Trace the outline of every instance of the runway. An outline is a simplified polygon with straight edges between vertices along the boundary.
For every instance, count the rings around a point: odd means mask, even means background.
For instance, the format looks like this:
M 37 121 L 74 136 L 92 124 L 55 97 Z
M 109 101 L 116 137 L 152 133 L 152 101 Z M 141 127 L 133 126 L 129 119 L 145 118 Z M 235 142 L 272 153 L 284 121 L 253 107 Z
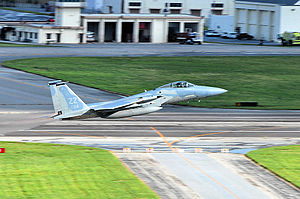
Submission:
M 294 144 L 299 144 L 300 111 L 275 110 L 271 111 L 255 110 L 210 109 L 168 105 L 162 111 L 138 117 L 110 120 L 100 118 L 77 121 L 61 121 L 52 119 L 53 111 L 50 93 L 46 83 L 51 79 L 14 70 L 0 67 L 0 140 L 31 142 L 40 142 L 81 145 L 102 148 L 112 151 L 137 175 L 142 179 L 163 198 L 295 198 L 300 197 L 299 189 L 297 189 L 245 158 L 244 154 L 251 150 L 267 147 Z M 98 90 L 77 85 L 70 84 L 71 88 L 87 103 L 111 100 L 120 98 L 120 96 Z M 13 54 L 13 49 L 8 49 L 6 57 L 0 57 L 0 60 L 33 56 L 53 56 L 43 50 L 40 55 L 31 55 L 26 52 L 17 55 L 18 50 Z M 168 52 L 159 47 L 160 51 L 151 50 L 147 44 L 145 53 Z M 225 53 L 217 50 L 219 46 L 212 45 L 215 53 Z M 100 56 L 104 56 L 91 46 L 91 51 Z M 124 153 L 123 148 L 130 148 L 131 153 Z M 298 48 L 290 48 L 294 53 L 298 53 Z M 77 57 L 79 52 L 72 51 Z M 278 53 L 282 49 L 278 47 L 272 47 L 278 49 Z M 180 53 L 176 45 L 176 53 Z M 145 152 L 151 148 L 151 153 Z M 192 51 L 195 47 L 187 48 Z M 138 48 L 133 44 L 131 48 Z M 58 52 L 63 49 L 58 47 Z M 198 48 L 197 53 L 201 53 Z M 232 53 L 236 52 L 232 48 Z

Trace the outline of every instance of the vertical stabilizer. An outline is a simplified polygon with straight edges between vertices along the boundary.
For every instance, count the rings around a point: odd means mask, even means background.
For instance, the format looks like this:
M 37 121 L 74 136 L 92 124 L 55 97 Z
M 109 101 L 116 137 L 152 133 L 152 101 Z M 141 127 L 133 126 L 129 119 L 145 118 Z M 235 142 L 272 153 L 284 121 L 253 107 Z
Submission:
M 58 114 L 53 118 L 58 119 L 63 119 L 70 118 L 78 116 L 80 116 L 85 113 L 89 110 L 89 108 L 71 89 L 65 84 L 67 83 L 60 81 L 62 80 L 59 80 L 50 82 L 49 83 L 54 109 L 56 114 Z

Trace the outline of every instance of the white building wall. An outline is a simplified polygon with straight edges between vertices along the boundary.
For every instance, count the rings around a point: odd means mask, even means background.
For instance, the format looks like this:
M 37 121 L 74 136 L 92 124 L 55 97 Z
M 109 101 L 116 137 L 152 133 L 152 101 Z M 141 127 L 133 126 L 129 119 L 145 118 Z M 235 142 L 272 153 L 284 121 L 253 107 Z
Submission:
M 280 28 L 279 33 L 282 33 L 286 31 L 291 32 L 300 32 L 300 22 L 299 24 L 300 18 L 300 6 L 283 6 L 279 8 L 281 12 L 280 15 Z
M 218 31 L 219 32 L 233 32 L 234 30 L 234 16 L 215 15 L 214 15 L 210 15 L 209 22 L 209 29 Z
M 170 3 L 182 3 L 182 7 L 168 7 L 169 11 L 171 9 L 179 9 L 181 10 L 181 14 L 191 14 L 191 9 L 201 9 L 201 16 L 208 18 L 211 13 L 211 10 L 214 9 L 219 10 L 223 10 L 222 14 L 227 15 L 233 15 L 234 13 L 234 0 L 176 0 L 172 1 L 160 0 L 124 0 L 124 12 L 126 13 L 130 13 L 129 9 L 133 8 L 134 9 L 140 9 L 140 13 L 150 13 L 150 9 L 160 9 L 160 13 L 164 13 L 163 11 L 165 7 L 165 3 L 168 3 L 170 6 Z M 225 7 L 221 8 L 212 8 L 211 5 L 213 3 L 223 3 Z M 141 6 L 129 6 L 129 2 L 141 2 Z
M 166 42 L 166 36 L 164 36 L 168 33 L 166 33 L 167 29 L 165 26 L 169 25 L 163 20 L 153 20 L 151 26 L 151 35 L 152 43 L 162 43 Z
M 61 36 L 61 42 L 59 43 L 68 43 L 73 44 L 80 43 L 80 34 L 83 34 L 83 31 L 76 30 L 72 29 L 40 29 L 40 32 L 39 43 L 47 43 L 48 41 L 52 43 L 57 43 L 57 34 L 60 34 Z M 51 38 L 49 39 L 47 39 L 47 34 L 51 34 Z M 84 38 L 84 35 L 83 36 Z
M 80 9 L 85 6 L 85 2 L 56 2 L 55 5 L 56 6 L 55 11 L 55 24 L 59 26 L 80 26 L 80 21 L 81 11 Z
M 80 8 L 56 8 L 56 11 L 55 24 L 61 26 L 79 26 L 80 24 Z
M 57 43 L 57 34 L 61 34 L 61 39 L 60 43 L 79 43 L 80 39 L 79 34 L 82 33 L 83 35 L 84 31 L 83 30 L 73 29 L 60 29 L 44 28 L 28 26 L 16 26 L 15 29 L 16 34 L 14 35 L 13 36 L 13 32 L 8 32 L 6 36 L 8 40 L 13 41 L 23 41 L 26 39 L 30 40 L 33 43 L 46 43 L 48 42 L 53 43 Z M 47 40 L 47 34 L 51 34 L 51 38 Z M 20 38 L 20 31 L 22 36 Z
M 13 32 L 9 32 L 7 36 L 7 40 L 8 39 L 11 41 L 24 41 L 25 39 L 30 40 L 34 43 L 38 43 L 39 41 L 39 29 L 37 28 L 25 26 L 16 26 L 15 29 L 15 35 L 13 35 Z M 35 34 L 37 34 L 37 38 L 35 38 Z M 20 38 L 20 31 L 22 36 Z
M 241 32 L 245 32 L 255 37 L 255 39 L 262 39 L 266 40 L 275 41 L 279 32 L 280 22 L 280 6 L 275 4 L 259 3 L 252 2 L 236 1 L 235 8 L 235 27 L 241 27 Z

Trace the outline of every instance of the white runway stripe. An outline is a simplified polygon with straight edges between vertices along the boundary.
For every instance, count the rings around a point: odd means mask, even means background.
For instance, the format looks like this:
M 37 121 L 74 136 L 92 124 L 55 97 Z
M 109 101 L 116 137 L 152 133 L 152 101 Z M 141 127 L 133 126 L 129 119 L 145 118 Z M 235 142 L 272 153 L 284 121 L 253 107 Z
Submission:
M 135 130 L 121 129 L 100 129 L 90 130 L 92 129 L 87 130 L 83 130 L 77 129 L 79 130 L 71 129 L 40 129 L 42 130 L 36 129 L 31 129 L 29 130 L 20 130 L 18 131 L 35 132 L 111 132 L 115 131 L 122 132 L 153 132 L 153 130 L 149 129 L 139 130 L 133 129 Z M 249 129 L 251 130 L 219 130 L 222 131 L 230 133 L 241 132 L 246 132 L 265 133 L 300 133 L 300 129 L 299 131 L 288 131 L 272 130 L 268 130 L 264 131 L 260 130 L 253 130 Z M 211 131 L 207 130 L 208 131 L 189 130 L 163 130 L 164 133 L 169 132 L 182 132 L 184 135 L 184 132 L 194 132 L 203 133 L 216 132 L 216 130 Z
M 184 122 L 176 122 L 168 121 L 170 122 L 144 121 L 108 121 L 101 120 L 97 121 L 57 121 L 49 123 L 43 126 L 55 126 L 59 125 L 68 126 L 80 125 L 87 126 L 124 126 L 124 125 L 129 126 L 203 126 L 240 126 L 253 126 L 257 128 L 263 127 L 274 126 L 291 126 L 300 127 L 300 123 L 298 122 Z

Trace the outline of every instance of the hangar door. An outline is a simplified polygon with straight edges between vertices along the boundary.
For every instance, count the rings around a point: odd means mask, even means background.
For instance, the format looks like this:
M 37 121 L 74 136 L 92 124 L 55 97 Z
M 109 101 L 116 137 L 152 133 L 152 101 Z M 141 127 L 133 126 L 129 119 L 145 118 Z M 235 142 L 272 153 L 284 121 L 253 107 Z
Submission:
M 133 42 L 133 24 L 135 23 L 131 22 L 122 22 L 122 42 Z
M 105 28 L 104 41 L 107 42 L 112 42 L 116 41 L 116 22 L 105 22 Z
M 168 37 L 168 42 L 175 42 L 176 40 L 176 35 L 180 30 L 180 23 L 178 22 L 169 22 Z
M 98 41 L 99 39 L 98 34 L 99 36 L 98 30 L 99 30 L 98 26 L 99 28 L 99 22 L 88 22 L 87 25 L 87 30 L 89 34 L 87 36 L 87 41 L 89 42 L 94 41 Z
M 140 22 L 139 25 L 139 42 L 150 42 L 151 40 L 151 23 L 149 22 Z

